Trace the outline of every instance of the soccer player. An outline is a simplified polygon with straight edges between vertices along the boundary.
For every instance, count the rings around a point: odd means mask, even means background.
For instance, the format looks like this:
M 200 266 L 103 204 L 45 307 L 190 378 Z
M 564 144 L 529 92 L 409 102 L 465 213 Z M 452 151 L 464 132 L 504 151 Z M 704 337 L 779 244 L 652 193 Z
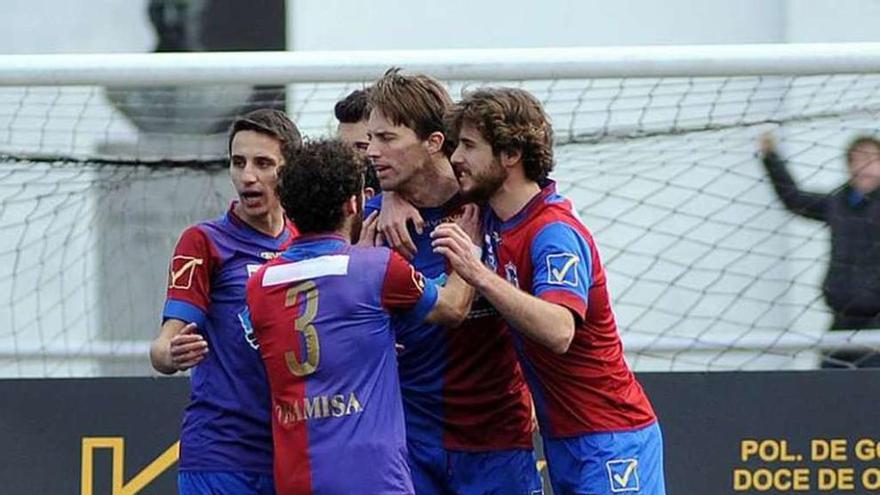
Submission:
M 255 348 L 246 340 L 237 317 L 245 305 L 245 285 L 250 273 L 285 249 L 297 232 L 287 220 L 274 191 L 277 180 L 277 171 L 284 163 L 285 157 L 302 144 L 298 128 L 281 112 L 264 108 L 233 120 L 229 137 L 230 175 L 238 197 L 223 216 L 191 226 L 182 233 L 173 254 L 161 331 L 151 345 L 150 355 L 153 368 L 162 373 L 171 374 L 193 368 L 191 379 L 191 400 L 184 414 L 178 480 L 180 494 L 273 494 L 272 473 L 272 447 L 268 384 L 264 367 Z
M 525 90 L 503 88 L 474 91 L 453 107 L 447 117 L 448 131 L 459 143 L 451 159 L 465 197 L 488 204 L 484 217 L 486 264 L 466 250 L 470 241 L 452 224 L 436 229 L 434 245 L 449 261 L 452 267 L 496 307 L 511 328 L 536 407 L 554 494 L 605 494 L 628 492 L 656 495 L 665 494 L 661 434 L 652 406 L 625 361 L 608 294 L 605 274 L 592 236 L 578 218 L 570 202 L 556 193 L 554 182 L 546 179 L 553 166 L 552 128 L 539 102 Z
M 541 492 L 541 481 L 537 471 L 532 445 L 531 402 L 509 335 L 498 315 L 482 301 L 476 301 L 467 322 L 456 328 L 442 328 L 427 324 L 413 326 L 409 321 L 396 321 L 395 326 L 407 329 L 398 334 L 403 349 L 398 357 L 407 426 L 407 439 L 416 493 L 422 495 L 457 493 L 469 494 L 495 493 L 532 495 Z M 424 75 L 403 75 L 393 68 L 374 84 L 369 90 L 370 115 L 368 123 L 370 142 L 367 152 L 375 167 L 382 189 L 417 207 L 425 221 L 424 230 L 411 232 L 418 249 L 412 264 L 427 277 L 443 279 L 446 271 L 445 258 L 432 252 L 430 233 L 438 225 L 458 215 L 462 202 L 458 196 L 459 186 L 448 158 L 453 147 L 444 134 L 443 115 L 451 103 L 448 93 L 436 80 Z M 368 202 L 367 212 L 371 213 L 387 206 L 384 193 Z
M 287 157 L 277 190 L 284 209 L 296 223 L 301 234 L 280 257 L 267 263 L 247 282 L 248 315 L 241 319 L 252 332 L 266 365 L 272 393 L 272 415 L 275 452 L 275 481 L 279 493 L 286 495 L 412 494 L 413 488 L 407 461 L 405 428 L 390 315 L 411 320 L 457 325 L 467 314 L 474 291 L 457 276 L 451 276 L 445 287 L 439 289 L 389 248 L 351 246 L 350 241 L 358 236 L 363 218 L 363 164 L 349 147 L 338 141 L 314 141 Z M 478 229 L 476 210 L 470 214 L 474 232 Z
M 334 113 L 338 122 L 337 131 L 337 137 L 345 143 L 351 146 L 361 157 L 366 158 L 366 151 L 369 144 L 369 138 L 367 134 L 367 122 L 369 115 L 367 103 L 367 90 L 359 89 L 353 91 L 343 99 L 337 102 L 334 108 Z M 367 199 L 371 198 L 381 190 L 375 171 L 371 164 L 367 164 L 365 175 L 365 186 L 364 191 Z

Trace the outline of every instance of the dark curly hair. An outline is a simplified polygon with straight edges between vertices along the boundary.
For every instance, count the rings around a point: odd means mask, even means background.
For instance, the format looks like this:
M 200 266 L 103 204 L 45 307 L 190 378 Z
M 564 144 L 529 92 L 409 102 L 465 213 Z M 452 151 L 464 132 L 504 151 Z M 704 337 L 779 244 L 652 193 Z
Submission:
M 232 141 L 237 133 L 243 131 L 252 131 L 272 137 L 279 141 L 282 153 L 285 157 L 302 146 L 302 137 L 296 125 L 289 119 L 285 113 L 277 109 L 263 108 L 235 117 L 230 127 L 228 135 L 228 151 L 231 155 Z
M 282 206 L 289 218 L 293 220 L 300 232 L 305 233 L 331 232 L 341 227 L 344 219 L 343 205 L 350 197 L 362 194 L 364 183 L 364 164 L 350 147 L 336 139 L 323 139 L 306 142 L 299 150 L 285 156 L 285 165 L 279 169 L 279 179 L 276 190 Z
M 395 125 L 401 125 L 412 129 L 422 141 L 435 132 L 445 133 L 443 118 L 445 113 L 452 104 L 452 100 L 447 91 L 439 81 L 427 75 L 403 75 L 400 68 L 392 67 L 368 90 L 368 105 L 373 109 L 377 109 Z M 452 140 L 444 139 L 443 152 L 449 157 L 454 149 Z
M 528 179 L 540 183 L 546 179 L 554 167 L 553 148 L 553 133 L 549 118 L 536 98 L 525 90 L 514 88 L 499 87 L 501 88 L 482 88 L 469 93 L 448 111 L 445 118 L 448 135 L 457 141 L 462 126 L 466 123 L 474 126 L 491 146 L 495 156 L 499 156 L 501 152 L 521 152 L 525 174 Z

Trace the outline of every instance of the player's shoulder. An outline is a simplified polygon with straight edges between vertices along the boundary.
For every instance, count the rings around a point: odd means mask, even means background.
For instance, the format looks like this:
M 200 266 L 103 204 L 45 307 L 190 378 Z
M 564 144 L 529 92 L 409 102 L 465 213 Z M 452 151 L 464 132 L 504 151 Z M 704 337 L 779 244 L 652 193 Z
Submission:
M 179 236 L 175 248 L 175 253 L 179 254 L 198 255 L 209 256 L 213 253 L 211 239 L 209 234 L 200 223 L 191 225 L 184 229 Z
M 579 214 L 574 204 L 569 198 L 562 196 L 557 193 L 554 193 L 547 196 L 542 206 L 536 213 L 538 229 L 542 228 L 548 224 L 559 223 L 565 224 L 582 234 L 589 235 L 589 230 Z
M 361 246 L 353 245 L 345 252 L 351 257 L 353 261 L 369 266 L 373 263 L 385 262 L 393 256 L 394 251 L 387 247 L 383 246 Z
M 228 226 L 224 225 L 229 222 L 225 214 L 218 217 L 203 220 L 190 225 L 183 230 L 179 239 L 198 239 L 208 241 L 213 237 L 228 230 Z

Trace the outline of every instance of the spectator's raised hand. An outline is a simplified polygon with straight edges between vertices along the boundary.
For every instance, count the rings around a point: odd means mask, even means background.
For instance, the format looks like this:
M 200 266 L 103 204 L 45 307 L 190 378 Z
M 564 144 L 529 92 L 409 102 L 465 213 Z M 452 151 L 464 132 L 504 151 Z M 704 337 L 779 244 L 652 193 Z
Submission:
M 776 141 L 775 137 L 772 132 L 768 132 L 761 135 L 759 139 L 759 150 L 762 156 L 765 155 L 776 152 Z

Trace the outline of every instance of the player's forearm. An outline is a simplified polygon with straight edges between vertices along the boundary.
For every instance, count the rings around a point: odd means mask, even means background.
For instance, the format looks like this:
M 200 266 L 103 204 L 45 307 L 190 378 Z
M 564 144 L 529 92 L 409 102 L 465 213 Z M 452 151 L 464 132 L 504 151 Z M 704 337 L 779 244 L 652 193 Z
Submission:
M 161 336 L 160 336 L 151 342 L 150 353 L 150 358 L 153 368 L 157 371 L 164 374 L 173 374 L 177 371 L 173 363 L 170 351 L 170 340 Z
M 448 278 L 445 285 L 438 290 L 438 302 L 434 310 L 429 314 L 427 319 L 429 322 L 451 327 L 458 326 L 464 321 L 468 314 L 476 292 L 475 289 L 465 282 L 457 273 L 453 272 Z
M 505 319 L 512 326 L 526 336 L 556 353 L 562 354 L 567 352 L 574 336 L 575 324 L 574 317 L 567 308 L 542 300 L 517 288 L 487 269 L 475 282 L 476 288 L 495 308 Z

